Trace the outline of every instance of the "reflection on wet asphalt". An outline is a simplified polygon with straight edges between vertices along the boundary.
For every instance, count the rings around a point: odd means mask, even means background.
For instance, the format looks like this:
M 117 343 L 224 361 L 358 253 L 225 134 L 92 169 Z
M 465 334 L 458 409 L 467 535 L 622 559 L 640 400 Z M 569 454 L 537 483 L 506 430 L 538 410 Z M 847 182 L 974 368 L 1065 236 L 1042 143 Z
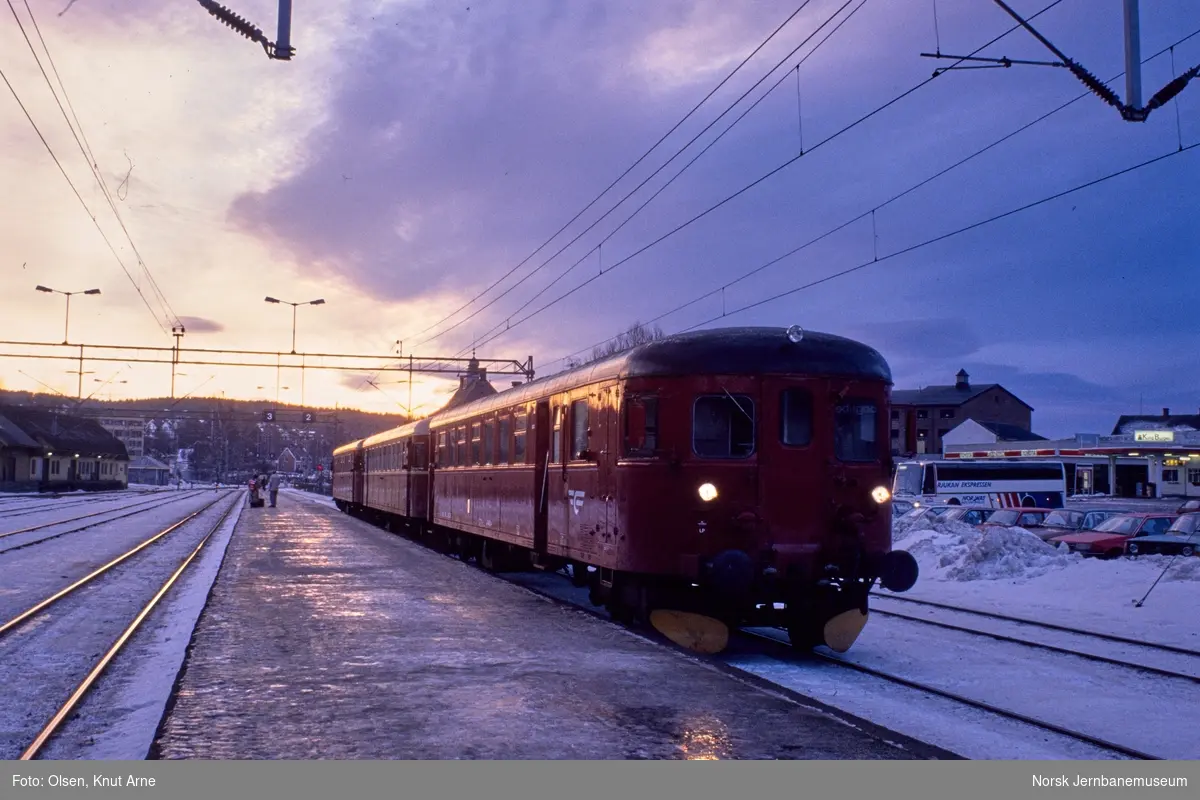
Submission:
M 583 613 L 548 602 L 514 586 L 323 506 L 284 498 L 278 508 L 245 510 L 197 632 L 175 705 L 165 721 L 157 747 L 160 758 L 251 759 L 369 758 L 374 759 L 619 759 L 904 758 L 912 756 L 861 731 L 750 686 Z

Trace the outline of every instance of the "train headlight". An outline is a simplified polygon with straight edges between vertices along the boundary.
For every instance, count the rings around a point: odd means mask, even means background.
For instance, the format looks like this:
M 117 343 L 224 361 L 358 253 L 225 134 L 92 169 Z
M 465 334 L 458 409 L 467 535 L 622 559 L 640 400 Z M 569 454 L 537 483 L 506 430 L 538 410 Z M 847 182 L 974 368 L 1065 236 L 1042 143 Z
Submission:
M 879 504 L 885 503 L 890 497 L 890 492 L 884 486 L 879 486 L 871 491 L 872 498 Z
M 699 487 L 698 492 L 701 499 L 706 502 L 710 502 L 718 496 L 717 488 L 712 483 L 704 483 Z

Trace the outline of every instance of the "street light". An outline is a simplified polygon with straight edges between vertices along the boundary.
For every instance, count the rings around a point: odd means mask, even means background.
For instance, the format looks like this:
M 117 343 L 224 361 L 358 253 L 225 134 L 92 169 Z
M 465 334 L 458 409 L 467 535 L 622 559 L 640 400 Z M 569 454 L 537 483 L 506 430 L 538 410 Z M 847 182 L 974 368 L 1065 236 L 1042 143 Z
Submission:
M 64 340 L 63 344 L 68 344 L 69 317 L 70 301 L 71 296 L 76 294 L 93 295 L 101 295 L 101 290 L 97 288 L 79 292 L 65 292 L 39 285 L 34 288 L 38 291 L 46 293 L 56 293 L 63 294 L 66 298 L 66 320 L 64 330 Z
M 286 304 L 293 307 L 292 347 L 291 351 L 292 355 L 296 353 L 295 341 L 296 337 L 296 313 L 298 305 L 321 305 L 325 304 L 325 299 L 320 299 L 299 303 L 294 303 L 289 301 L 281 300 L 269 296 L 265 298 L 265 302 L 275 304 Z

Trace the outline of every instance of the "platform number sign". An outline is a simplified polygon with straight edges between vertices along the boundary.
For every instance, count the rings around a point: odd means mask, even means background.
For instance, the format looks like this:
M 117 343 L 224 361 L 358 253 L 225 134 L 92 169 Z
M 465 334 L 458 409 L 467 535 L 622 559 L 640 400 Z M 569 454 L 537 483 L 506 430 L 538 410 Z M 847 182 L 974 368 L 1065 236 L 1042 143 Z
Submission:
M 267 410 L 263 412 L 263 418 L 265 422 L 274 422 L 276 419 L 276 414 L 275 410 Z
M 313 412 L 303 412 L 302 418 L 303 424 L 312 424 L 315 420 L 315 416 Z

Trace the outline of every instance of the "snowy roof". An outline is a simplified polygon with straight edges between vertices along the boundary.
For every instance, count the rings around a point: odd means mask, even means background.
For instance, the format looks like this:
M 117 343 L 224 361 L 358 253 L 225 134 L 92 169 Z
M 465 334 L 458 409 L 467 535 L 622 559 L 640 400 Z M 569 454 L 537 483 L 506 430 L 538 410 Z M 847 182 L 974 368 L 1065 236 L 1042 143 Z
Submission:
M 980 425 L 995 434 L 1000 441 L 1046 441 L 1046 438 L 1036 434 L 1030 430 L 1018 426 L 1005 423 L 974 421 Z
M 1032 410 L 1030 406 L 999 384 L 982 384 L 980 385 L 965 385 L 961 387 L 953 385 L 933 385 L 914 390 L 893 390 L 892 395 L 892 405 L 935 406 L 959 406 L 975 398 L 992 389 L 997 388 L 1011 396 L 1023 405 Z
M 110 456 L 127 459 L 127 452 L 123 443 L 94 420 L 46 409 L 24 407 L 0 406 L 0 418 L 4 418 L 12 427 L 5 426 L 6 432 L 16 428 L 34 443 L 34 447 L 77 453 L 86 456 Z
M 1138 430 L 1200 431 L 1200 414 L 1172 415 L 1168 414 L 1159 415 L 1122 415 L 1118 420 L 1112 432 L 1113 436 L 1124 434 L 1131 435 Z
M 0 444 L 12 447 L 33 448 L 38 448 L 41 446 L 37 442 L 24 433 L 19 427 L 3 416 L 0 416 Z
M 150 456 L 143 455 L 133 459 L 129 465 L 129 469 L 133 470 L 140 469 L 169 471 L 170 467 L 162 462 Z

